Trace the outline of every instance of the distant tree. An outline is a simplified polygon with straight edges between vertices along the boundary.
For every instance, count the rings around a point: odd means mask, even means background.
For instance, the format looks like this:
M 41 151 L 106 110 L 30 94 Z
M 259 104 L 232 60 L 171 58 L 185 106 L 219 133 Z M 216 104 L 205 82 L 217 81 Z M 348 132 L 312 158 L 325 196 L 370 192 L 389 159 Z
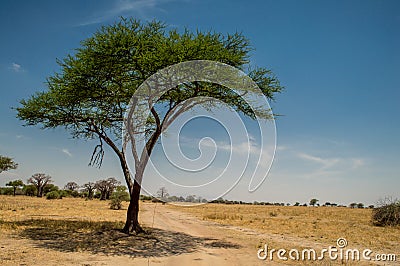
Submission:
M 373 205 L 369 205 L 368 208 L 373 209 L 374 209 L 375 206 Z
M 55 191 L 51 191 L 45 194 L 46 195 L 46 199 L 50 199 L 48 200 L 55 199 L 61 199 L 62 197 L 59 192 L 54 190 Z
M 130 199 L 129 193 L 127 192 L 127 188 L 124 186 L 118 186 L 114 189 L 116 190 L 111 194 L 110 200 L 111 198 L 110 207 L 111 209 L 115 209 L 118 210 L 122 208 L 122 201 L 129 201 Z
M 194 195 L 188 195 L 185 200 L 187 202 L 196 202 L 196 196 Z
M 95 187 L 101 194 L 100 199 L 101 200 L 106 200 L 110 199 L 110 197 L 115 188 L 121 183 L 113 177 L 112 177 L 105 180 L 100 180 L 96 182 Z
M 327 202 L 323 205 L 326 206 L 331 206 L 331 203 L 329 202 Z
M 169 199 L 166 199 L 170 202 L 178 202 L 179 198 L 176 196 L 174 195 L 167 198 Z
M 293 205 L 295 206 L 299 206 L 300 204 L 301 203 L 297 202 Z
M 166 188 L 165 187 L 161 187 L 157 192 L 156 194 L 158 198 L 159 197 L 162 201 L 163 199 L 165 200 L 169 195 L 169 193 L 168 193 Z
M 52 177 L 43 173 L 37 173 L 33 175 L 32 176 L 32 177 L 28 179 L 28 183 L 29 183 L 35 186 L 37 190 L 37 197 L 42 197 L 44 192 L 43 190 L 45 186 L 52 182 L 51 178 Z
M 13 161 L 13 159 L 5 156 L 0 155 L 0 173 L 4 171 L 7 171 L 12 169 L 16 169 L 18 165 L 18 164 Z
M 83 185 L 83 190 L 88 193 L 88 199 L 93 199 L 95 188 L 96 190 L 96 183 L 92 182 L 88 182 Z
M 69 182 L 65 185 L 64 189 L 67 190 L 72 191 L 70 192 L 78 190 L 79 186 L 76 182 Z
M 309 205 L 311 206 L 315 206 L 319 200 L 314 198 L 312 200 L 311 198 Z
M 43 188 L 43 195 L 45 195 L 49 193 L 50 192 L 54 192 L 54 191 L 58 193 L 60 195 L 59 191 L 60 193 L 59 187 L 53 184 L 46 184 Z
M 350 206 L 348 207 L 352 208 L 356 208 L 357 207 L 357 203 L 352 203 L 348 205 Z
M 13 196 L 17 195 L 16 194 L 16 190 L 19 186 L 20 187 L 24 186 L 24 184 L 22 180 L 13 180 L 15 181 L 11 181 L 7 183 L 6 182 L 6 186 L 14 187 L 13 188 Z
M 0 195 L 13 195 L 13 189 L 10 187 L 0 187 Z
M 358 203 L 357 206 L 357 208 L 364 208 L 364 204 L 362 203 Z
M 35 186 L 31 184 L 30 185 L 26 185 L 23 187 L 23 191 L 26 196 L 35 196 L 33 195 L 37 194 L 37 190 L 36 186 Z

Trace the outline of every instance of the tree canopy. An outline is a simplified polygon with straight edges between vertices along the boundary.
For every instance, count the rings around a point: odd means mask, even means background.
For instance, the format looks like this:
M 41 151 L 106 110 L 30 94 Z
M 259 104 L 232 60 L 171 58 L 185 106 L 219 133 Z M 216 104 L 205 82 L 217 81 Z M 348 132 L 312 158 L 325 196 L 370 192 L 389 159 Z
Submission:
M 16 169 L 18 165 L 18 164 L 13 161 L 13 159 L 5 156 L 0 155 L 0 173 L 4 171 L 7 171 L 12 169 Z
M 7 183 L 6 182 L 6 186 L 9 186 L 13 187 L 13 196 L 17 195 L 16 194 L 16 190 L 19 186 L 20 187 L 24 186 L 24 184 L 22 180 L 13 180 L 15 181 L 11 181 Z

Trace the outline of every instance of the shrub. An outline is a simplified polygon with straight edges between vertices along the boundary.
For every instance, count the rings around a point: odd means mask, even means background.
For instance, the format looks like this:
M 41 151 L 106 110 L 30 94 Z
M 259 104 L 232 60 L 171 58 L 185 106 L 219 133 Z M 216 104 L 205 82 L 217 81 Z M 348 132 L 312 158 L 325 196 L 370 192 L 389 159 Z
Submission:
M 49 191 L 46 195 L 46 199 L 58 199 L 60 198 L 60 194 L 56 191 L 51 191 L 50 193 Z
M 379 205 L 379 207 L 373 209 L 372 216 L 372 223 L 377 226 L 393 226 L 400 225 L 400 201 L 398 200 L 384 199 Z
M 0 195 L 13 195 L 13 188 L 9 187 L 4 187 L 0 188 Z
M 110 204 L 110 208 L 116 210 L 120 210 L 122 207 L 122 201 L 129 201 L 130 197 L 129 198 L 129 194 L 126 190 L 126 187 L 120 186 L 115 190 L 117 191 L 113 192 L 110 198 L 111 200 Z

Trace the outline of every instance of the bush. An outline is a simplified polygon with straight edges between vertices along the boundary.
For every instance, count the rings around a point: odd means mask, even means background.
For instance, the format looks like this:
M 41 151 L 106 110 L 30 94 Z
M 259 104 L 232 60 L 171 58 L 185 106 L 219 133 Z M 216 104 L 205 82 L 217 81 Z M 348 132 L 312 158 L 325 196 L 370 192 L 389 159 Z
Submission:
M 393 226 L 400 225 L 400 201 L 398 200 L 385 199 L 382 203 L 379 204 L 379 207 L 373 209 L 372 218 L 372 223 L 377 226 Z
M 13 188 L 9 187 L 4 187 L 0 188 L 0 195 L 13 195 Z
M 61 198 L 60 194 L 56 191 L 50 191 L 52 192 L 48 192 L 46 195 L 46 199 L 57 199 Z
M 33 185 L 26 185 L 23 187 L 23 191 L 26 196 L 35 196 L 37 193 L 37 188 Z
M 118 186 L 115 192 L 113 192 L 110 198 L 111 200 L 110 204 L 110 208 L 116 210 L 120 210 L 122 207 L 122 201 L 129 201 L 130 197 L 128 192 L 126 192 L 126 187 L 120 186 Z

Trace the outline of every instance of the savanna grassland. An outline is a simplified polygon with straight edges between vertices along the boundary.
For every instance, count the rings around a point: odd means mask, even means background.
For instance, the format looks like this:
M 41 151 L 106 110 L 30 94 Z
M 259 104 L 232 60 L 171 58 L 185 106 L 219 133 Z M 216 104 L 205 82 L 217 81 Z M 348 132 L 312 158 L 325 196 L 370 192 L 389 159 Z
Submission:
M 293 237 L 318 243 L 324 243 L 328 245 L 335 245 L 337 238 L 345 238 L 348 242 L 348 244 L 357 247 L 367 247 L 371 249 L 390 251 L 400 253 L 400 226 L 394 227 L 380 227 L 372 225 L 371 219 L 372 209 L 365 209 L 338 207 L 314 207 L 292 206 L 276 206 L 242 205 L 208 204 L 195 207 L 174 207 L 186 212 L 190 213 L 201 219 L 212 221 L 222 224 L 235 226 L 252 229 L 258 232 L 279 235 L 286 237 Z
M 311 263 L 322 265 L 398 265 L 400 254 L 400 227 L 378 227 L 371 224 L 371 209 L 354 209 L 338 207 L 314 207 L 268 206 L 210 204 L 188 207 L 148 202 L 141 202 L 140 220 L 148 234 L 133 236 L 127 236 L 119 231 L 125 219 L 127 203 L 123 202 L 123 210 L 110 210 L 109 201 L 89 200 L 78 198 L 66 198 L 55 200 L 47 200 L 43 198 L 20 196 L 0 196 L 0 264 L 9 265 L 170 265 L 252 265 L 275 265 L 279 261 L 262 261 L 257 258 L 257 250 L 265 244 L 274 249 L 311 248 L 318 250 L 336 245 L 337 238 L 346 238 L 349 248 L 370 249 L 377 253 L 397 254 L 397 262 L 386 263 L 333 261 L 325 260 Z M 278 263 L 307 265 L 311 262 L 289 260 Z

